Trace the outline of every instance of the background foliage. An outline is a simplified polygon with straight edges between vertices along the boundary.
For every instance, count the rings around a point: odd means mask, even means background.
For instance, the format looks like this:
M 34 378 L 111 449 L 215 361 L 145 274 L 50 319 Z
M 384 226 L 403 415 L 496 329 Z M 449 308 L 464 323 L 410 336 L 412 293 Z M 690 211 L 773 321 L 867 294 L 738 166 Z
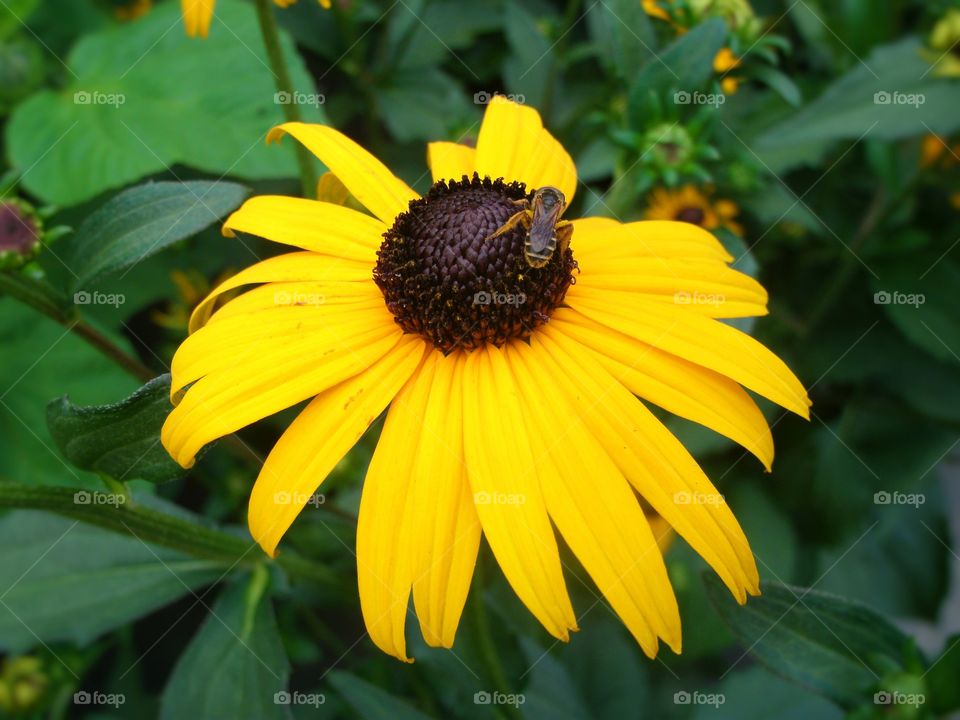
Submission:
M 765 593 L 740 609 L 679 539 L 666 555 L 684 619 L 684 654 L 646 661 L 570 556 L 565 561 L 582 631 L 558 647 L 522 608 L 484 552 L 454 651 L 430 650 L 411 632 L 415 665 L 404 666 L 378 652 L 363 634 L 352 563 L 359 486 L 379 429 L 376 425 L 324 486 L 324 502 L 299 518 L 277 563 L 266 562 L 243 527 L 247 494 L 262 458 L 294 413 L 283 413 L 216 445 L 183 477 L 156 442 L 166 405 L 166 372 L 190 308 L 217 278 L 278 250 L 263 243 L 221 239 L 216 223 L 252 192 L 300 193 L 296 157 L 287 146 L 267 148 L 262 137 L 283 117 L 252 3 L 219 0 L 209 40 L 185 38 L 176 1 L 162 1 L 133 23 L 119 19 L 120 0 L 1 0 L 0 10 L 0 116 L 4 170 L 0 199 L 42 229 L 43 246 L 28 263 L 1 251 L 0 338 L 0 652 L 0 715 L 14 717 L 369 718 L 930 717 L 959 709 L 958 504 L 955 450 L 960 440 L 960 221 L 960 85 L 956 78 L 960 9 L 948 0 L 785 0 L 676 2 L 670 20 L 636 0 L 487 0 L 343 0 L 329 12 L 306 0 L 276 14 L 304 117 L 343 128 L 419 190 L 427 188 L 424 141 L 475 139 L 486 100 L 500 92 L 534 106 L 573 155 L 583 182 L 569 216 L 600 214 L 631 220 L 656 211 L 658 194 L 689 186 L 743 270 L 758 275 L 771 294 L 771 316 L 745 326 L 782 355 L 812 391 L 811 422 L 768 411 L 778 451 L 773 474 L 715 434 L 676 420 L 669 421 L 732 504 L 756 551 Z M 482 702 L 493 691 L 518 696 L 514 705 Z M 739 61 L 720 71 L 714 62 L 725 48 Z

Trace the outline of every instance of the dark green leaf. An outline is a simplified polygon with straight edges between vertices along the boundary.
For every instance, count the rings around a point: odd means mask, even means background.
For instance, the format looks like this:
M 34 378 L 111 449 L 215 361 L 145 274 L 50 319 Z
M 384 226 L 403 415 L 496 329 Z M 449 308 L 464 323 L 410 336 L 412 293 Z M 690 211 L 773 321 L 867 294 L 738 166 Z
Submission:
M 933 710 L 939 714 L 946 714 L 960 709 L 960 685 L 957 681 L 960 676 L 960 635 L 954 635 L 948 638 L 941 655 L 932 662 L 926 677 L 926 683 L 930 693 L 930 700 Z
M 103 633 L 122 626 L 220 577 L 225 569 L 221 563 L 190 558 L 176 551 L 146 544 L 136 539 L 39 511 L 16 510 L 0 518 L 0 584 L 6 589 L 0 609 L 0 647 L 7 652 L 22 652 L 41 642 L 71 641 L 83 645 Z M 100 495 L 118 501 L 119 496 Z
M 621 78 L 632 78 L 639 68 L 649 61 L 654 61 L 653 57 L 656 50 L 656 38 L 650 21 L 640 2 L 632 0 L 605 0 L 590 5 L 587 11 L 587 21 L 589 25 L 591 39 L 601 57 Z
M 547 94 L 556 60 L 553 53 L 554 45 L 543 33 L 542 26 L 532 14 L 514 0 L 510 0 L 505 6 L 504 27 L 507 41 L 512 52 L 505 63 L 503 75 L 506 79 L 508 91 L 515 96 L 518 101 L 541 107 Z
M 328 680 L 360 717 L 366 720 L 426 720 L 430 717 L 386 691 L 350 673 L 342 671 L 333 671 L 328 676 Z
M 841 720 L 845 714 L 830 702 L 771 675 L 762 668 L 752 667 L 730 673 L 716 690 L 708 691 L 723 696 L 723 703 L 716 706 L 706 704 L 698 706 L 693 715 L 693 720 L 771 720 L 774 716 L 778 720 Z
M 203 720 L 249 717 L 265 720 L 285 720 L 290 717 L 290 708 L 294 699 L 286 690 L 290 672 L 289 664 L 278 632 L 271 602 L 267 591 L 268 575 L 262 566 L 249 577 L 240 578 L 227 588 L 175 667 L 162 697 L 160 719 L 165 720 L 192 718 Z M 321 695 L 311 699 L 320 704 Z M 309 700 L 298 696 L 296 702 Z
M 141 20 L 82 37 L 67 58 L 69 85 L 61 90 L 43 90 L 17 107 L 6 128 L 6 150 L 11 164 L 23 172 L 23 186 L 46 201 L 69 206 L 180 164 L 217 174 L 260 179 L 296 176 L 296 164 L 290 147 L 266 147 L 262 139 L 267 130 L 284 119 L 281 105 L 276 102 L 274 79 L 268 68 L 254 10 L 250 4 L 224 0 L 217 3 L 214 23 L 207 40 L 187 38 L 182 30 L 179 2 L 159 3 Z M 322 118 L 313 84 L 287 38 L 283 41 L 305 118 L 314 121 Z
M 643 126 L 644 109 L 651 96 L 658 96 L 662 100 L 673 102 L 673 92 L 692 92 L 702 87 L 713 73 L 713 59 L 724 43 L 727 33 L 725 24 L 721 19 L 715 18 L 697 26 L 680 37 L 646 64 L 639 72 L 634 74 L 628 96 L 628 116 L 633 127 Z
M 84 288 L 106 274 L 130 268 L 176 242 L 191 236 L 217 221 L 240 205 L 249 193 L 248 188 L 228 182 L 190 181 L 148 183 L 123 191 L 112 198 L 85 220 L 74 236 L 64 243 L 63 259 L 76 275 L 75 288 Z
M 75 465 L 83 469 L 104 474 L 118 481 L 141 479 L 153 482 L 162 482 L 181 475 L 184 470 L 170 458 L 159 439 L 161 427 L 172 407 L 169 400 L 170 375 L 163 375 L 149 382 L 125 400 L 113 405 L 93 407 L 77 407 L 65 396 L 49 403 L 47 414 L 47 422 L 51 435 L 66 458 Z
M 709 594 L 722 617 L 748 651 L 776 673 L 823 694 L 849 710 L 869 700 L 873 689 L 892 665 L 904 667 L 913 642 L 883 617 L 865 606 L 842 598 L 813 590 L 774 583 L 762 583 L 762 596 L 750 599 L 745 606 L 739 606 L 720 581 L 712 575 L 704 575 Z

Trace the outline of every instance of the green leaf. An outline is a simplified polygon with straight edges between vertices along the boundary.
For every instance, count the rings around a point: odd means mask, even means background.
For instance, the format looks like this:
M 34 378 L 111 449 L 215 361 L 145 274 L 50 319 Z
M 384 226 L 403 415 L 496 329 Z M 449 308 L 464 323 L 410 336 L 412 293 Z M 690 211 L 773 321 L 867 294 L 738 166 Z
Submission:
M 350 673 L 342 671 L 333 671 L 327 678 L 359 716 L 365 720 L 426 720 L 430 717 L 386 691 Z
M 656 37 L 649 19 L 640 2 L 632 0 L 607 0 L 590 5 L 586 14 L 591 39 L 601 57 L 620 77 L 631 78 L 645 62 L 655 61 L 654 56 L 657 45 Z
M 0 6 L 0 38 L 4 38 L 23 28 L 23 25 L 39 3 L 39 0 L 5 0 Z
M 286 691 L 290 670 L 266 586 L 268 580 L 267 571 L 261 566 L 251 576 L 239 578 L 226 589 L 176 665 L 161 699 L 160 720 L 187 718 L 206 720 L 248 717 L 266 720 L 285 720 L 290 718 L 291 697 Z
M 717 17 L 696 27 L 673 42 L 662 52 L 646 63 L 638 73 L 633 74 L 632 84 L 628 93 L 628 116 L 632 127 L 643 127 L 644 110 L 652 95 L 673 102 L 673 92 L 691 92 L 703 86 L 713 73 L 713 59 L 726 40 L 727 31 L 724 22 Z
M 74 284 L 76 288 L 90 287 L 91 283 L 106 274 L 127 269 L 175 243 L 199 232 L 239 206 L 249 193 L 248 189 L 238 184 L 226 182 L 190 181 L 148 183 L 122 191 L 107 202 L 85 220 L 74 236 L 64 243 L 64 262 L 77 276 Z
M 931 132 L 947 135 L 960 128 L 960 117 L 954 110 L 960 102 L 960 84 L 935 77 L 922 57 L 920 41 L 908 37 L 896 43 L 880 47 L 826 89 L 822 95 L 785 120 L 766 131 L 757 140 L 758 149 L 788 146 L 818 140 L 856 139 L 868 133 L 871 138 L 893 139 Z
M 188 39 L 183 32 L 178 2 L 159 3 L 141 20 L 82 37 L 67 58 L 69 85 L 59 90 L 43 90 L 17 107 L 6 128 L 6 149 L 11 164 L 22 171 L 24 187 L 47 202 L 70 206 L 153 173 L 164 173 L 178 163 L 215 174 L 257 179 L 296 177 L 296 165 L 291 147 L 267 148 L 262 140 L 271 126 L 283 121 L 282 107 L 275 102 L 274 78 L 266 63 L 265 53 L 253 8 L 249 4 L 225 0 L 219 1 L 209 39 Z M 288 39 L 283 40 L 295 87 L 303 95 L 302 111 L 308 121 L 323 119 L 312 82 Z
M 170 375 L 163 375 L 149 382 L 123 401 L 113 405 L 90 407 L 77 407 L 65 396 L 51 402 L 47 410 L 47 422 L 51 435 L 64 456 L 77 467 L 106 475 L 116 480 L 142 479 L 152 482 L 162 482 L 179 476 L 184 471 L 167 453 L 159 441 L 160 430 L 172 407 L 169 400 Z
M 192 559 L 180 553 L 72 520 L 37 511 L 16 510 L 0 518 L 0 583 L 6 589 L 0 609 L 0 648 L 11 653 L 22 652 L 36 645 L 38 640 L 45 643 L 67 641 L 83 645 L 105 632 L 120 627 L 222 576 L 225 565 L 211 561 Z
M 588 720 L 595 717 L 587 706 L 569 672 L 555 657 L 528 638 L 521 638 L 521 644 L 530 667 L 528 685 L 524 688 L 522 709 L 524 718 L 528 720 L 548 720 L 552 718 L 562 717 L 571 720 Z
M 403 142 L 450 137 L 453 130 L 466 122 L 474 108 L 469 105 L 459 84 L 439 69 L 427 67 L 400 72 L 392 77 L 390 85 L 378 93 L 377 98 L 381 116 L 395 138 Z
M 708 691 L 720 695 L 725 699 L 719 706 L 699 705 L 692 716 L 693 720 L 769 720 L 774 717 L 778 720 L 808 720 L 813 717 L 819 720 L 841 720 L 845 714 L 830 702 L 771 675 L 762 668 L 753 667 L 730 673 L 716 690 Z M 771 708 L 776 708 L 775 714 L 771 714 Z
M 553 69 L 557 59 L 553 52 L 554 45 L 544 34 L 541 23 L 527 10 L 514 0 L 510 0 L 505 6 L 504 21 L 504 31 L 511 53 L 504 64 L 503 73 L 509 92 L 516 96 L 518 101 L 542 108 L 553 74 Z
M 813 590 L 774 583 L 762 583 L 762 596 L 750 599 L 745 606 L 739 606 L 720 581 L 712 575 L 704 575 L 709 595 L 722 617 L 748 651 L 777 674 L 820 693 L 849 710 L 869 700 L 873 689 L 892 666 L 905 667 L 913 641 L 882 616 L 865 606 L 842 598 Z
M 926 682 L 930 692 L 932 709 L 938 714 L 946 714 L 960 709 L 960 683 L 956 682 L 960 674 L 960 634 L 949 637 L 945 644 L 943 653 L 932 663 L 926 675 Z
M 954 366 L 960 363 L 960 318 L 956 311 L 956 290 L 960 285 L 960 268 L 950 259 L 942 255 L 938 258 L 927 254 L 915 254 L 909 257 L 898 257 L 884 263 L 871 263 L 879 277 L 873 279 L 874 302 L 882 308 L 904 336 L 918 347 L 940 360 Z

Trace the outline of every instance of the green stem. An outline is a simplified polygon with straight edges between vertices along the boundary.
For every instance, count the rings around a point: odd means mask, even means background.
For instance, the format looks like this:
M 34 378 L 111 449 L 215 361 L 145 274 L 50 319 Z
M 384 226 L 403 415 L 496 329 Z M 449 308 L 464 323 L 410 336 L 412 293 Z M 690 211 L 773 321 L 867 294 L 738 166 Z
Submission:
M 485 585 L 483 568 L 485 560 L 481 554 L 477 560 L 471 591 L 476 634 L 482 659 L 495 689 L 501 692 L 508 693 L 512 691 L 508 684 L 503 666 L 490 632 L 490 625 L 487 613 L 484 595 Z M 499 706 L 508 717 L 518 719 L 522 717 L 517 708 L 511 705 Z
M 248 540 L 211 527 L 206 527 L 141 505 L 80 503 L 75 498 L 77 491 L 72 488 L 44 486 L 34 486 L 2 482 L 0 486 L 0 508 L 14 508 L 44 510 L 123 534 L 130 535 L 144 541 L 181 551 L 194 557 L 216 561 L 231 567 L 253 567 L 263 562 L 263 555 Z M 276 562 L 290 575 L 332 586 L 340 584 L 336 575 L 322 566 L 288 551 L 278 556 Z
M 294 102 L 295 91 L 281 45 L 278 26 L 270 0 L 255 0 L 259 23 L 270 66 L 275 78 L 277 91 L 289 100 L 281 105 L 288 122 L 302 122 L 299 105 Z M 314 198 L 316 194 L 317 178 L 311 154 L 301 143 L 294 144 L 299 169 L 303 195 L 308 198 Z
M 7 295 L 40 312 L 83 339 L 132 375 L 141 381 L 145 382 L 155 377 L 157 373 L 123 350 L 102 333 L 76 314 L 65 311 L 39 282 L 11 273 L 0 273 L 0 293 Z

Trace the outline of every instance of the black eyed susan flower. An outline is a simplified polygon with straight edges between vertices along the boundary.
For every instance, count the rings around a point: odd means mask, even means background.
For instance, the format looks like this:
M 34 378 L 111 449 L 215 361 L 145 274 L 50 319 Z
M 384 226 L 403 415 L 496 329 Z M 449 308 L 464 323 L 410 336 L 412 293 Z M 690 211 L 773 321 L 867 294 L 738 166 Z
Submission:
M 723 227 L 738 235 L 743 236 L 743 228 L 734 220 L 739 213 L 739 208 L 732 201 L 720 198 L 713 199 L 693 185 L 687 185 L 675 190 L 659 188 L 652 192 L 644 217 L 649 220 L 672 220 L 694 224 L 709 230 L 714 230 Z
M 207 37 L 214 12 L 216 0 L 181 0 L 182 15 L 187 35 L 191 37 L 199 36 L 203 38 Z M 288 7 L 298 0 L 273 0 L 276 5 L 282 8 Z M 331 0 L 318 0 L 322 7 L 328 10 L 331 6 Z
M 576 191 L 577 174 L 569 154 L 543 127 L 537 111 L 496 97 L 487 109 L 475 148 L 447 142 L 430 143 L 427 155 L 435 184 L 422 198 L 359 145 L 329 126 L 289 123 L 272 130 L 269 140 L 290 134 L 314 153 L 371 214 L 316 200 L 262 195 L 246 202 L 224 225 L 227 236 L 242 231 L 301 249 L 257 263 L 221 285 L 194 311 L 191 334 L 172 360 L 174 407 L 161 433 L 165 448 L 186 468 L 208 442 L 312 397 L 271 451 L 251 493 L 248 521 L 252 535 L 269 555 L 322 482 L 384 409 L 387 417 L 363 485 L 356 548 L 361 608 L 370 637 L 384 651 L 406 661 L 405 621 L 411 592 L 423 637 L 431 646 L 452 646 L 483 535 L 515 593 L 553 636 L 565 640 L 578 626 L 562 572 L 554 526 L 644 650 L 654 657 L 660 640 L 681 651 L 680 616 L 662 556 L 637 494 L 709 562 L 739 602 L 758 592 L 758 574 L 748 542 L 728 506 L 691 456 L 638 397 L 733 438 L 769 468 L 773 458 L 772 434 L 747 388 L 805 417 L 810 403 L 800 382 L 768 348 L 720 319 L 766 314 L 767 295 L 758 282 L 727 267 L 731 258 L 712 234 L 691 224 L 661 221 L 622 223 L 606 218 L 573 219 L 569 247 L 561 241 L 543 265 L 532 267 L 526 256 L 526 223 L 508 221 L 534 201 L 536 189 L 553 188 L 569 203 Z M 218 296 L 247 284 L 259 285 L 211 312 Z

